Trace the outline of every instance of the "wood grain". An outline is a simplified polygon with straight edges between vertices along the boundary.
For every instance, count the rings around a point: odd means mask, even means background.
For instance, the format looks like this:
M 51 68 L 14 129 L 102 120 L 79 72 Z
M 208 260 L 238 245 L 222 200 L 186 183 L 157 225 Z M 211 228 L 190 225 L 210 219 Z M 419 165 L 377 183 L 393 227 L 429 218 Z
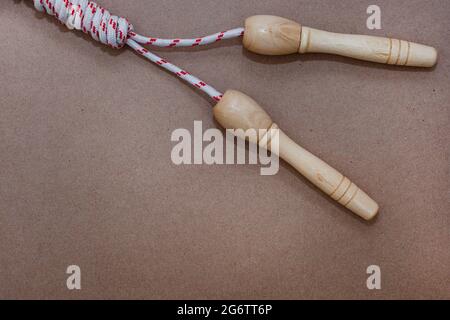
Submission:
M 245 29 L 243 41 L 244 47 L 253 52 L 266 55 L 279 55 L 292 54 L 298 52 L 300 41 L 301 26 L 295 22 L 281 17 L 264 15 L 258 15 L 247 18 L 245 22 Z

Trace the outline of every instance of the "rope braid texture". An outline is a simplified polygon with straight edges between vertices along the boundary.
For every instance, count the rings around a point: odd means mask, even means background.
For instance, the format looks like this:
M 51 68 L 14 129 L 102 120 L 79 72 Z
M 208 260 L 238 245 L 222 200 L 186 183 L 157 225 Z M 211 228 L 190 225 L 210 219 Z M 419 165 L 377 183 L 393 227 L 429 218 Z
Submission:
M 190 84 L 209 95 L 214 100 L 218 101 L 222 98 L 223 94 L 210 85 L 194 76 L 189 73 L 146 49 L 141 45 L 149 45 L 161 47 L 192 47 L 211 44 L 221 40 L 230 39 L 242 36 L 244 33 L 244 28 L 238 28 L 198 38 L 190 39 L 164 39 L 152 37 L 148 37 L 135 33 L 133 25 L 125 18 L 111 15 L 109 11 L 94 2 L 86 0 L 33 0 L 35 8 L 40 11 L 56 17 L 61 23 L 66 25 L 70 29 L 80 30 L 87 34 L 90 34 L 93 39 L 118 50 L 126 45 L 128 45 L 138 53 L 152 62 L 173 73 Z

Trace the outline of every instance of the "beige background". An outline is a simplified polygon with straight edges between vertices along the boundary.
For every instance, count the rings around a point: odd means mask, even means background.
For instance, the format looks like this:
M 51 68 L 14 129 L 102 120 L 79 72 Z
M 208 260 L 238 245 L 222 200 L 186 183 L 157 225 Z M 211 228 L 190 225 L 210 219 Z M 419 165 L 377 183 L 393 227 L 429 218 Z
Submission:
M 80 33 L 71 32 L 33 9 L 30 1 L 1 0 L 0 11 L 0 298 L 222 298 L 226 299 L 375 298 L 450 298 L 449 111 L 449 31 L 450 1 L 418 1 L 299 1 L 251 1 L 229 0 L 189 1 L 101 0 L 102 5 L 132 21 L 139 33 L 164 37 L 186 37 L 207 34 L 242 25 L 247 16 L 264 13 L 288 17 L 309 26 L 342 32 L 387 35 L 436 46 L 441 56 L 436 69 L 424 70 L 390 67 L 324 55 L 262 57 L 243 51 L 239 39 L 195 50 L 156 50 L 163 56 L 217 87 L 239 89 L 257 99 L 290 136 L 349 176 L 381 204 L 379 219 L 367 224 L 335 204 L 283 163 L 277 176 L 261 177 L 257 166 L 174 166 L 170 159 L 172 131 L 177 128 L 193 128 L 193 120 L 203 120 L 204 127 L 218 127 L 212 119 L 211 103 L 201 94 L 127 49 L 118 51 L 106 48 Z M 66 290 L 66 266 L 77 263 L 82 269 L 82 291 L 74 292 Z M 366 28 L 366 7 L 377 3 L 382 9 L 382 31 L 371 31 Z M 373 263 L 382 268 L 382 291 L 369 291 L 366 287 L 366 268 Z

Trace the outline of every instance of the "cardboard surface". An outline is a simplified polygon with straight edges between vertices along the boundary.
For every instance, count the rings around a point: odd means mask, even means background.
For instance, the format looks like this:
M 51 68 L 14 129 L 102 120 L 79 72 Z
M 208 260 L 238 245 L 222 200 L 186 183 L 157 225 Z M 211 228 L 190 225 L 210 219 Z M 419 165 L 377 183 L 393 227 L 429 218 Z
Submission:
M 339 32 L 390 36 L 435 46 L 440 54 L 438 66 L 430 70 L 391 67 L 325 55 L 262 57 L 244 51 L 238 39 L 203 48 L 154 51 L 222 90 L 236 88 L 255 98 L 293 139 L 344 173 L 377 201 L 382 209 L 377 220 L 367 224 L 331 201 L 283 162 L 276 176 L 262 177 L 256 165 L 213 166 L 175 165 L 170 160 L 172 131 L 178 128 L 193 130 L 193 120 L 202 120 L 204 128 L 219 127 L 212 119 L 211 104 L 203 95 L 127 49 L 116 51 L 102 46 L 81 33 L 69 31 L 52 18 L 36 12 L 29 1 L 2 0 L 0 8 L 0 298 L 195 298 L 253 299 L 348 298 L 450 298 L 449 111 L 449 1 L 375 1 L 382 9 L 382 30 L 371 31 L 366 28 L 366 9 L 374 1 L 269 1 L 247 1 L 231 0 L 190 1 L 100 0 L 113 13 L 127 17 L 141 34 L 163 37 L 193 37 L 243 25 L 244 18 L 256 14 L 272 14 L 290 18 L 308 26 Z M 73 264 L 82 267 L 82 291 L 69 291 L 66 287 L 66 267 Z M 382 291 L 366 289 L 366 267 L 379 264 L 382 274 Z

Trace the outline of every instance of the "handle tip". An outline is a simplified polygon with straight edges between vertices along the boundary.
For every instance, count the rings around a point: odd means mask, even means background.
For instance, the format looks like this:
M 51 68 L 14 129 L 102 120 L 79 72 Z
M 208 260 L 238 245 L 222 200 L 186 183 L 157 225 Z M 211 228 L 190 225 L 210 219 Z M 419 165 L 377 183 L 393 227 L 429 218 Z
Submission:
M 410 43 L 410 55 L 407 61 L 406 65 L 416 67 L 432 67 L 437 64 L 438 55 L 437 50 L 433 47 L 419 44 L 415 43 Z
M 377 214 L 379 210 L 378 204 L 363 191 L 359 188 L 358 191 L 350 202 L 345 206 L 350 210 L 355 213 L 362 218 L 368 221 L 373 219 Z

